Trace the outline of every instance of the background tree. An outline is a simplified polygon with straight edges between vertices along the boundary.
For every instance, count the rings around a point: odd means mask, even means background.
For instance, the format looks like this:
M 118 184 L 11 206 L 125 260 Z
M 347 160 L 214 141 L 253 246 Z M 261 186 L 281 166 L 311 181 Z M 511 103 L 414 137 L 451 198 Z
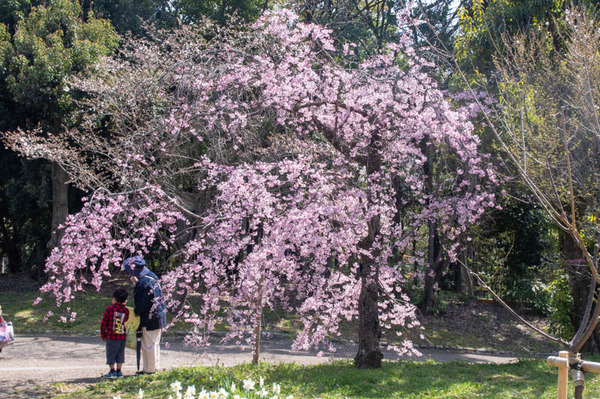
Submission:
M 208 18 L 216 22 L 220 25 L 224 25 L 228 22 L 228 18 L 235 15 L 244 21 L 249 22 L 255 21 L 264 11 L 268 10 L 271 5 L 268 0 L 177 0 L 173 4 L 183 24 L 196 24 L 201 22 L 202 18 Z
M 540 32 L 525 42 L 521 36 L 520 42 L 510 40 L 510 53 L 505 62 L 499 61 L 499 69 L 502 73 L 503 80 L 501 88 L 507 148 L 518 163 L 519 171 L 538 200 L 565 234 L 562 239 L 562 251 L 569 265 L 568 271 L 571 279 L 575 279 L 575 275 L 587 274 L 586 269 L 576 268 L 577 263 L 585 264 L 593 261 L 593 243 L 588 240 L 597 235 L 597 228 L 591 216 L 596 212 L 598 205 L 595 200 L 597 169 L 596 156 L 599 136 L 595 120 L 597 95 L 594 90 L 599 75 L 593 61 L 598 38 L 593 32 L 598 24 L 591 15 L 574 11 L 566 17 L 567 27 L 559 31 L 565 47 L 564 53 L 556 51 L 545 31 Z M 574 285 L 576 292 L 588 292 L 589 281 Z M 584 310 L 588 297 L 584 297 L 582 305 L 578 310 Z M 584 317 L 580 314 L 579 325 Z
M 492 2 L 488 4 L 478 2 L 462 14 L 461 32 L 457 40 L 459 51 L 459 58 L 464 56 L 461 65 L 468 71 L 483 72 L 478 76 L 483 77 L 474 81 L 488 83 L 491 91 L 501 90 L 504 97 L 509 94 L 503 82 L 497 82 L 503 78 L 510 62 L 515 62 L 516 39 L 510 39 L 513 35 L 523 42 L 519 44 L 526 46 L 531 35 L 537 43 L 529 48 L 529 55 L 525 57 L 526 50 L 521 50 L 518 62 L 526 62 L 532 64 L 527 67 L 514 67 L 522 76 L 523 81 L 530 81 L 526 74 L 539 78 L 541 73 L 555 73 L 564 77 L 561 83 L 544 81 L 544 89 L 540 89 L 538 85 L 527 83 L 516 91 L 520 93 L 522 103 L 513 110 L 515 121 L 511 128 L 523 133 L 522 141 L 525 142 L 527 130 L 536 129 L 538 134 L 553 142 L 551 135 L 545 137 L 549 124 L 543 130 L 540 125 L 558 121 L 544 117 L 535 122 L 539 126 L 532 126 L 528 114 L 532 108 L 541 107 L 542 98 L 538 98 L 538 105 L 528 104 L 535 91 L 545 92 L 547 90 L 555 91 L 557 97 L 564 98 L 574 87 L 564 73 L 551 69 L 557 68 L 560 62 L 568 57 L 573 45 L 570 32 L 572 21 L 568 20 L 568 2 L 555 2 L 552 6 L 542 7 L 538 3 L 529 5 L 509 2 Z M 575 330 L 579 327 L 587 302 L 587 289 L 582 289 L 589 277 L 569 271 L 574 303 L 572 318 Z M 563 258 L 569 264 L 568 269 L 573 269 L 583 256 L 568 232 L 554 236 Z M 489 62 L 495 58 L 508 60 L 505 65 L 502 61 L 503 73 L 497 72 L 498 65 Z M 595 2 L 583 1 L 574 3 L 584 8 Z M 535 52 L 542 52 L 541 45 L 546 45 L 550 48 L 537 58 Z M 521 148 L 522 153 L 518 159 L 527 159 L 527 148 Z M 558 112 L 559 107 L 555 104 L 543 106 Z M 515 191 L 509 191 L 510 195 L 517 196 L 524 191 L 519 189 Z M 498 148 L 499 159 L 508 157 L 503 154 L 504 149 Z M 546 38 L 543 44 L 540 36 L 546 34 Z M 554 231 L 550 226 L 545 231 Z M 520 241 L 526 238 L 517 236 Z M 545 64 L 537 69 L 539 63 Z M 565 118 L 570 118 L 567 111 Z M 550 189 L 546 185 L 543 190 Z M 494 57 L 486 56 L 493 53 Z M 588 23 L 594 18 L 588 18 Z M 487 64 L 481 65 L 481 60 Z M 587 346 L 588 351 L 593 346 Z
M 297 12 L 306 22 L 312 22 L 327 26 L 334 32 L 334 36 L 340 45 L 346 41 L 356 44 L 357 57 L 366 57 L 375 54 L 384 47 L 386 43 L 397 41 L 404 33 L 398 19 L 397 15 L 403 13 L 408 4 L 405 0 L 387 1 L 328 0 L 324 1 L 314 0 L 282 2 Z M 421 47 L 424 42 L 435 43 L 440 37 L 448 46 L 452 34 L 457 26 L 455 19 L 458 8 L 452 9 L 452 1 L 446 0 L 438 0 L 433 2 L 421 3 L 411 3 L 413 17 L 426 19 L 429 24 L 411 28 L 416 47 Z
M 155 28 L 169 28 L 177 25 L 178 21 L 178 16 L 176 11 L 173 6 L 174 2 L 166 0 L 140 0 L 136 1 L 120 0 L 84 0 L 82 4 L 83 15 L 85 20 L 90 16 L 109 20 L 115 29 L 119 34 L 132 33 L 135 37 L 145 33 L 144 23 L 152 25 Z
M 46 247 L 50 235 L 51 201 L 51 189 L 47 175 L 48 169 L 43 161 L 26 161 L 15 153 L 3 148 L 0 152 L 0 162 L 3 166 L 0 172 L 0 233 L 0 258 L 6 257 L 8 264 L 8 273 L 19 273 L 26 270 L 30 271 L 35 278 L 43 274 L 45 260 L 48 254 Z
M 504 54 L 504 37 L 518 34 L 543 27 L 552 38 L 554 47 L 560 48 L 560 36 L 555 34 L 564 18 L 564 12 L 572 4 L 593 4 L 592 0 L 570 1 L 564 1 L 544 0 L 531 2 L 496 0 L 489 1 L 475 0 L 460 8 L 460 29 L 456 38 L 456 54 L 463 70 L 489 77 L 495 72 L 494 57 Z
M 1 76 L 2 107 L 10 112 L 11 118 L 2 124 L 3 129 L 27 129 L 41 125 L 48 134 L 60 134 L 64 127 L 75 123 L 69 116 L 73 109 L 72 96 L 66 81 L 69 76 L 83 72 L 102 56 L 110 53 L 118 45 L 118 39 L 107 20 L 95 19 L 91 13 L 85 22 L 78 1 L 64 0 L 53 0 L 37 6 L 26 1 L 9 2 L 3 6 L 1 17 L 8 24 L 0 24 Z M 68 211 L 68 196 L 67 175 L 57 162 L 53 162 L 51 168 L 52 192 L 52 236 L 49 246 L 57 246 L 59 239 L 58 226 L 65 221 Z M 13 229 L 18 228 L 18 224 L 13 223 Z
M 565 342 L 572 364 L 586 343 L 597 345 L 596 330 L 600 308 L 596 301 L 597 284 L 600 279 L 598 272 L 598 244 L 594 245 L 599 232 L 594 215 L 598 209 L 597 195 L 599 130 L 597 109 L 600 73 L 595 60 L 600 42 L 597 15 L 580 6 L 566 11 L 564 21 L 556 31 L 549 32 L 544 26 L 528 30 L 527 35 L 505 36 L 504 41 L 505 56 L 496 57 L 496 66 L 499 73 L 500 113 L 492 120 L 498 128 L 493 130 L 512 167 L 551 220 L 562 232 L 560 243 L 574 303 L 572 318 L 576 331 L 570 342 Z M 582 386 L 575 392 L 580 398 Z

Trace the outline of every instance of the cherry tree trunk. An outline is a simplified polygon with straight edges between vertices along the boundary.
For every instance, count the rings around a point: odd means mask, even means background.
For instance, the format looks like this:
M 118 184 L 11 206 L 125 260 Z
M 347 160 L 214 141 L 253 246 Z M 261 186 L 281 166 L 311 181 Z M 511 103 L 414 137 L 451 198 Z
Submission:
M 380 232 L 381 224 L 380 215 L 375 215 L 368 221 L 368 234 L 359 245 L 366 253 L 360 256 L 361 264 L 360 276 L 361 280 L 361 290 L 358 303 L 359 322 L 358 331 L 358 351 L 354 359 L 356 368 L 380 368 L 383 355 L 379 345 L 382 333 L 379 317 L 378 299 L 379 300 L 378 284 L 379 270 L 378 265 L 380 250 L 373 247 Z M 365 165 L 368 176 L 372 176 L 380 173 L 382 163 L 380 143 L 380 137 L 377 133 L 372 136 L 371 148 Z M 373 198 L 369 198 L 369 202 L 374 202 Z
M 372 260 L 365 257 L 363 258 L 361 277 L 361 289 L 358 306 L 359 314 L 358 339 L 358 352 L 354 359 L 356 367 L 364 369 L 369 368 L 380 368 L 383 357 L 379 344 L 381 337 L 381 327 L 379 321 L 378 298 L 378 287 L 375 268 Z
M 369 234 L 361 243 L 362 248 L 370 251 L 370 255 L 361 255 L 361 267 L 360 272 L 361 286 L 361 290 L 358 303 L 359 323 L 358 328 L 358 352 L 354 359 L 356 367 L 364 369 L 371 368 L 380 368 L 383 355 L 379 345 L 382 333 L 379 318 L 379 313 L 378 302 L 379 298 L 378 285 L 378 269 L 374 259 L 378 259 L 378 253 L 373 248 L 374 238 L 379 233 L 380 225 L 379 217 L 375 216 L 369 221 Z
M 51 224 L 52 232 L 50 241 L 47 246 L 50 248 L 54 248 L 59 245 L 63 234 L 62 229 L 57 228 L 66 221 L 68 214 L 68 186 L 67 184 L 68 176 L 65 170 L 57 163 L 53 162 L 51 166 L 52 172 L 52 192 L 53 198 L 52 219 Z

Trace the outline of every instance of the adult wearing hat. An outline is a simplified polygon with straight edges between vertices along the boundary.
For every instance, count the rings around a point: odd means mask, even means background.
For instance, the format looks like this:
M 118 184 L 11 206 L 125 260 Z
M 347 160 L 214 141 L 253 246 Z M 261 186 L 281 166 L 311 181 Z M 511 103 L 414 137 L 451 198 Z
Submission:
M 141 349 L 143 364 L 142 370 L 135 374 L 152 374 L 159 368 L 160 356 L 160 348 L 161 330 L 166 327 L 166 305 L 157 276 L 147 268 L 145 260 L 140 256 L 135 256 L 125 260 L 123 264 L 123 270 L 128 273 L 133 284 L 135 284 L 134 291 L 134 313 L 140 316 L 140 327 L 142 332 Z

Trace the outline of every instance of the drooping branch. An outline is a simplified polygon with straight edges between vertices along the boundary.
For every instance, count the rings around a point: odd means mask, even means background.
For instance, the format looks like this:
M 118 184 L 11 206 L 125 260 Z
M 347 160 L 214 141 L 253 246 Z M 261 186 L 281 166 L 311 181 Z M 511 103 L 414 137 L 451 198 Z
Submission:
M 568 343 L 567 342 L 557 337 L 552 336 L 535 326 L 526 320 L 509 306 L 509 305 L 500 298 L 492 288 L 487 285 L 479 275 L 479 274 L 471 270 L 465 263 L 460 260 L 457 261 L 468 271 L 470 275 L 476 279 L 479 284 L 489 292 L 496 301 L 500 304 L 513 316 L 529 328 L 534 331 L 538 333 L 548 339 L 552 341 L 560 344 L 567 347 Z

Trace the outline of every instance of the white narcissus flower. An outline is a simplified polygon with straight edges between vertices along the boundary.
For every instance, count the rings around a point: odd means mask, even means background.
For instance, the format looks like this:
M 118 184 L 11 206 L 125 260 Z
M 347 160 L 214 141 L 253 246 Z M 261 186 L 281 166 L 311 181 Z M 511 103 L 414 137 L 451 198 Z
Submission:
M 173 390 L 173 391 L 177 393 L 177 392 L 181 391 L 182 387 L 181 383 L 178 381 L 176 381 L 172 383 L 171 382 L 170 386 Z
M 196 389 L 194 385 L 190 386 L 189 385 L 184 396 L 184 399 L 194 399 L 194 398 L 196 394 Z
M 121 399 L 121 397 L 119 396 L 113 396 L 113 399 Z
M 143 399 L 144 395 L 144 391 L 140 388 L 138 394 L 138 399 Z
M 225 389 L 221 388 L 220 388 L 218 392 L 218 398 L 221 399 L 227 399 L 229 395 L 229 394 Z
M 230 389 L 231 393 L 235 393 L 237 388 L 235 382 L 232 382 Z
M 264 385 L 264 379 L 263 377 L 259 377 L 259 386 L 262 388 Z
M 236 394 L 236 395 L 233 396 L 232 399 L 241 399 L 241 397 L 240 396 Z
M 294 395 L 289 395 L 285 398 L 288 399 L 294 399 L 293 396 Z
M 257 394 L 260 398 L 263 398 L 267 396 L 269 392 L 263 388 L 260 388 L 262 389 L 258 391 Z
M 243 389 L 247 391 L 249 391 L 253 390 L 255 386 L 255 382 L 251 379 L 246 379 L 244 380 L 243 381 Z
M 209 393 L 205 390 L 203 390 L 199 393 L 198 398 L 199 399 L 208 399 L 210 398 Z
M 280 384 L 276 383 L 273 383 L 273 389 L 272 387 L 273 393 L 274 393 L 278 395 L 281 393 L 281 388 Z

